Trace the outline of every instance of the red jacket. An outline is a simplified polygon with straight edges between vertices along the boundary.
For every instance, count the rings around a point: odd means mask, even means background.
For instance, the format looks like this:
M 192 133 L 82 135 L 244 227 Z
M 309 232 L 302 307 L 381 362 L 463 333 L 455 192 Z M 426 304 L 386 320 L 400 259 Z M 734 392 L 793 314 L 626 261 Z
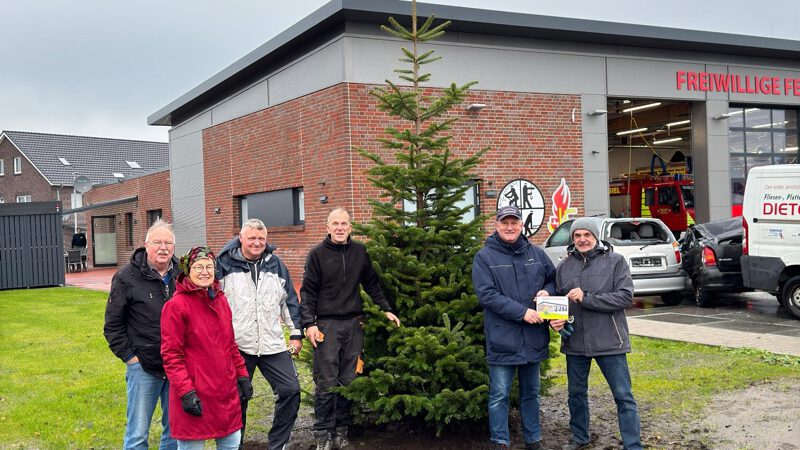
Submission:
M 217 281 L 211 286 L 215 294 L 213 301 L 208 294 L 208 289 L 197 288 L 187 277 L 181 276 L 178 281 L 176 294 L 164 306 L 161 319 L 161 350 L 165 372 L 170 383 L 169 396 L 169 420 L 172 438 L 182 440 L 201 440 L 223 437 L 242 429 L 241 408 L 237 385 L 237 378 L 249 376 L 234 339 L 230 307 Z M 203 416 L 197 417 L 186 413 L 182 407 L 181 397 L 194 389 L 202 404 Z

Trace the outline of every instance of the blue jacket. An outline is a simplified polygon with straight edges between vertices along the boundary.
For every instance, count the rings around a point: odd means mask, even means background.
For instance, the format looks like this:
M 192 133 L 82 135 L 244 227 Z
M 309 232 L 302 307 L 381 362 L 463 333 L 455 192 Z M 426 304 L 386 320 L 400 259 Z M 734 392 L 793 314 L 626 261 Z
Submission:
M 547 290 L 551 295 L 555 295 L 555 268 L 543 250 L 533 245 L 522 235 L 515 244 L 507 244 L 494 233 L 487 240 L 484 247 L 475 256 L 472 269 L 473 285 L 478 298 L 484 309 L 484 325 L 486 344 L 487 362 L 492 365 L 517 365 L 542 361 L 548 357 L 549 327 L 547 322 L 540 324 L 529 324 L 523 321 L 526 310 L 534 307 L 533 300 L 537 292 L 542 289 Z

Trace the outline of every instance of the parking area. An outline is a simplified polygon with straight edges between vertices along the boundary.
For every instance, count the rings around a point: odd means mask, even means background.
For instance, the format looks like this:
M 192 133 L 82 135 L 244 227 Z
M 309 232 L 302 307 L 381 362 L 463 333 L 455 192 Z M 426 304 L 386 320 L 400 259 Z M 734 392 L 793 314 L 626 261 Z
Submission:
M 658 297 L 637 297 L 633 307 L 626 312 L 632 334 L 642 336 L 740 348 L 745 347 L 761 349 L 776 353 L 796 356 L 800 356 L 800 321 L 791 317 L 772 295 L 760 291 L 738 294 L 720 294 L 714 308 L 700 308 L 690 303 L 689 299 L 676 306 L 665 306 Z

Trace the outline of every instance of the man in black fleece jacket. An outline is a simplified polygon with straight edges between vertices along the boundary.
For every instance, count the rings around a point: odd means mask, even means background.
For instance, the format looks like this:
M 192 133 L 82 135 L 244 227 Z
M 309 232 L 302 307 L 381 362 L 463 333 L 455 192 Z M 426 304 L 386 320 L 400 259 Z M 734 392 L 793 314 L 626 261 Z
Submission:
M 315 349 L 313 361 L 313 378 L 316 386 L 315 397 L 315 417 L 314 431 L 318 450 L 347 447 L 346 433 L 351 421 L 349 413 L 351 403 L 342 396 L 329 392 L 330 387 L 347 386 L 355 379 L 359 357 L 363 347 L 363 305 L 360 294 L 360 284 L 389 319 L 399 327 L 400 321 L 393 313 L 380 287 L 379 280 L 364 246 L 349 239 L 352 228 L 350 213 L 342 208 L 336 208 L 329 214 L 326 225 L 328 234 L 325 240 L 310 251 L 307 258 L 301 292 L 301 308 L 302 324 L 306 331 L 306 336 Z

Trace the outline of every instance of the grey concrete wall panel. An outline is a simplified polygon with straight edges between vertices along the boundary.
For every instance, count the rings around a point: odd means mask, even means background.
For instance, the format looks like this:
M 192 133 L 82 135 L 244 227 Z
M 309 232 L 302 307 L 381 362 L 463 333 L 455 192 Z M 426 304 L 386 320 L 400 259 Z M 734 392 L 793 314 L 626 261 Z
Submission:
M 696 223 L 708 222 L 710 216 L 709 207 L 710 203 L 709 196 L 708 173 L 710 169 L 710 162 L 708 158 L 708 151 L 707 130 L 709 125 L 709 119 L 705 102 L 697 102 L 692 104 L 692 139 L 693 167 L 694 175 L 695 213 Z
M 199 115 L 172 128 L 169 132 L 170 142 L 172 142 L 177 138 L 200 131 L 211 126 L 212 122 L 211 111 L 207 111 Z
M 203 166 L 202 163 L 178 168 L 172 168 L 171 173 L 171 190 L 173 201 L 180 202 L 184 199 L 191 197 L 204 196 Z
M 475 80 L 480 82 L 474 89 L 575 94 L 587 93 L 602 94 L 605 90 L 604 63 L 602 58 L 598 57 L 479 47 L 453 44 L 438 44 L 430 46 L 445 62 L 435 66 L 430 86 L 442 87 L 454 82 L 459 84 Z M 348 74 L 348 81 L 363 83 L 384 83 L 384 79 L 397 80 L 396 74 L 391 71 L 402 66 L 398 59 L 401 55 L 398 41 L 360 38 L 350 38 L 352 48 L 352 72 Z
M 712 92 L 706 92 L 706 98 L 709 100 L 723 100 L 727 101 L 730 95 L 726 92 L 710 91 Z M 724 74 L 728 73 L 728 65 L 710 65 L 706 65 L 705 71 L 710 72 Z
M 676 90 L 676 72 L 680 70 L 702 72 L 705 66 L 701 64 L 692 64 L 639 59 L 607 58 L 608 95 L 611 96 L 699 100 L 705 99 L 705 92 Z
M 588 189 L 585 189 L 585 215 L 589 216 L 594 215 L 604 215 L 608 216 L 610 209 L 610 198 L 608 194 L 608 177 L 607 173 L 599 172 L 584 172 L 584 181 Z M 601 189 L 601 186 L 605 186 L 605 189 Z
M 340 39 L 331 43 L 284 68 L 270 77 L 268 88 L 269 101 L 271 106 L 335 85 L 343 81 L 344 65 L 344 53 L 342 40 Z
M 172 169 L 195 165 L 203 163 L 203 148 L 202 133 L 198 131 L 192 134 L 186 135 L 179 138 L 171 138 L 170 143 L 170 166 Z M 202 179 L 202 171 L 200 175 Z
M 268 81 L 264 80 L 236 95 L 215 106 L 211 111 L 212 119 L 212 124 L 215 125 L 265 109 L 269 106 L 268 93 Z
M 186 251 L 194 245 L 198 245 L 206 242 L 205 213 L 203 158 L 203 143 L 201 131 L 196 132 L 171 140 L 170 151 L 170 180 L 173 226 L 176 237 L 176 254 L 180 254 Z
M 585 215 L 609 214 L 610 208 L 610 201 L 608 193 L 608 168 L 609 164 L 607 146 L 607 115 L 589 115 L 589 113 L 598 110 L 606 110 L 608 101 L 604 95 L 581 95 L 581 104 L 582 136 L 582 149 L 584 172 L 584 197 Z
M 800 71 L 794 71 L 766 68 L 729 66 L 729 74 L 739 75 L 741 82 L 741 86 L 745 88 L 745 76 L 747 76 L 752 80 L 754 76 L 757 77 L 779 77 L 778 85 L 780 95 L 776 95 L 759 93 L 749 93 L 730 92 L 730 102 L 753 103 L 788 104 L 795 105 L 800 104 L 800 96 L 790 95 L 784 95 L 784 78 L 800 79 Z M 751 88 L 753 86 L 751 81 Z

